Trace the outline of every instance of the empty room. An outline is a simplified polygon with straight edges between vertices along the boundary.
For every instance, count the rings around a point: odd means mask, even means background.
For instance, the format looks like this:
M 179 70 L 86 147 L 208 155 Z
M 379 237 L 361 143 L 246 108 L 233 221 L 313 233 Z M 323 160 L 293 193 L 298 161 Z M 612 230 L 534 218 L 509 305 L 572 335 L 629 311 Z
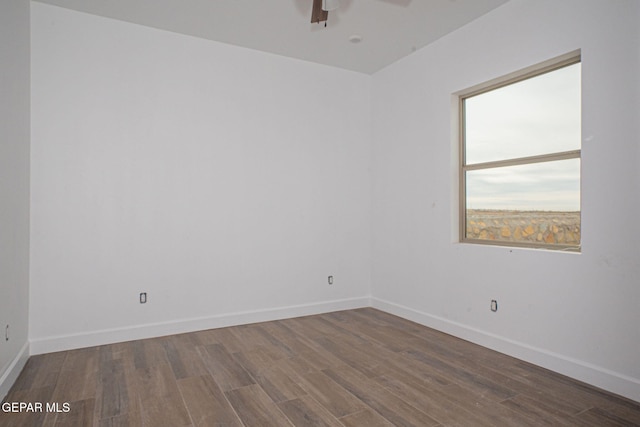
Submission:
M 623 426 L 640 425 L 640 261 L 636 240 L 640 233 L 640 1 L 620 0 L 2 0 L 0 10 L 0 426 Z

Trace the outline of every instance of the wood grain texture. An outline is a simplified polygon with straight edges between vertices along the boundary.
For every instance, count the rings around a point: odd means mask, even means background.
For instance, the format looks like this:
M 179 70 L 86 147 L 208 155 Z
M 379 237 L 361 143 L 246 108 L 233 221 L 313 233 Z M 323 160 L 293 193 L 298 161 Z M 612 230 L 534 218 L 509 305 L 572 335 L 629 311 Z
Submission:
M 200 427 L 213 426 L 218 426 L 241 427 L 242 425 L 234 410 L 214 380 L 211 376 L 206 375 L 204 376 L 187 378 L 178 380 L 178 386 L 184 401 L 189 412 L 194 426 Z
M 308 396 L 302 396 L 302 397 L 282 402 L 278 406 L 294 425 L 298 426 L 321 427 L 342 427 L 343 424 L 333 417 L 330 412 L 315 400 Z
M 70 412 L 59 412 L 54 414 L 52 413 L 48 414 L 47 418 L 53 418 L 53 427 L 82 427 L 94 425 L 95 399 L 89 399 L 85 400 L 70 403 Z
M 138 397 L 140 408 L 140 415 L 142 419 L 142 425 L 151 426 L 169 425 L 179 427 L 193 425 L 181 395 L 174 375 L 169 364 L 161 364 L 138 369 L 134 373 L 136 382 L 134 392 Z
M 227 397 L 237 412 L 239 417 L 246 426 L 263 426 L 284 427 L 293 425 L 289 420 L 267 395 L 259 385 L 255 384 L 229 391 L 225 393 Z
M 256 383 L 244 368 L 243 366 L 239 364 L 225 348 L 222 344 L 213 344 L 205 347 L 201 350 L 201 354 L 209 371 L 224 392 L 225 391 L 249 385 Z
M 168 426 L 228 426 L 232 427 L 293 426 L 351 427 L 394 426 L 640 426 L 640 404 L 538 367 L 371 308 L 367 308 L 115 344 L 30 357 L 4 402 L 69 403 L 69 412 L 0 413 L 0 427 L 77 426 L 117 427 Z
M 304 376 L 304 380 L 302 385 L 309 395 L 321 404 L 331 413 L 336 417 L 340 417 L 360 411 L 366 408 L 365 404 L 322 372 L 314 372 Z
M 359 427 L 363 426 L 370 427 L 393 427 L 394 425 L 376 412 L 367 408 L 366 410 L 340 418 L 342 424 L 347 427 Z
M 435 426 L 441 423 L 434 419 L 424 412 L 406 402 L 387 389 L 378 385 L 373 381 L 350 367 L 344 367 L 339 369 L 325 371 L 328 376 L 339 384 L 371 408 L 395 425 L 404 427 Z

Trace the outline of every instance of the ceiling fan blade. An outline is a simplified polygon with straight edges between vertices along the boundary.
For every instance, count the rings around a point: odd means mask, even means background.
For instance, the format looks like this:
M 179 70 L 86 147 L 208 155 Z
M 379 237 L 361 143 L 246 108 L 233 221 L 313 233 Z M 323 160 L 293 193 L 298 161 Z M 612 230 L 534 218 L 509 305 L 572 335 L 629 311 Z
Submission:
M 322 9 L 322 0 L 313 0 L 313 3 L 311 19 L 311 23 L 317 23 L 327 21 L 328 17 L 328 12 Z

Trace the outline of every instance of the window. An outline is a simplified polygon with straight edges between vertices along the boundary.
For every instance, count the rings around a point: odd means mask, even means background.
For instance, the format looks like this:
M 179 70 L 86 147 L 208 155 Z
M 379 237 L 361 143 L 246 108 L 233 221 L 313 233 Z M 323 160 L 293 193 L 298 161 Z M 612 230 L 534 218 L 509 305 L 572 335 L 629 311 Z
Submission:
M 465 242 L 579 251 L 581 239 L 580 184 L 581 132 L 581 67 L 579 53 L 573 53 L 516 74 L 465 91 L 459 96 L 461 156 L 460 221 L 461 241 Z

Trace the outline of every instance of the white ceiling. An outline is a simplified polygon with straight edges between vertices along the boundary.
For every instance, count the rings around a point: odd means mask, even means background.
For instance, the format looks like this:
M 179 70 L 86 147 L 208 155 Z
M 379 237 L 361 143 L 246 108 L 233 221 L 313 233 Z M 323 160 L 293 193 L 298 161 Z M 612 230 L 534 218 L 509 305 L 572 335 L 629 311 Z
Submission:
M 41 2 L 102 16 L 291 57 L 365 73 L 371 74 L 499 6 L 509 0 L 340 0 L 340 9 L 329 13 L 328 25 L 310 23 L 312 0 L 36 0 Z M 362 37 L 361 43 L 353 43 L 348 40 L 354 34 Z

